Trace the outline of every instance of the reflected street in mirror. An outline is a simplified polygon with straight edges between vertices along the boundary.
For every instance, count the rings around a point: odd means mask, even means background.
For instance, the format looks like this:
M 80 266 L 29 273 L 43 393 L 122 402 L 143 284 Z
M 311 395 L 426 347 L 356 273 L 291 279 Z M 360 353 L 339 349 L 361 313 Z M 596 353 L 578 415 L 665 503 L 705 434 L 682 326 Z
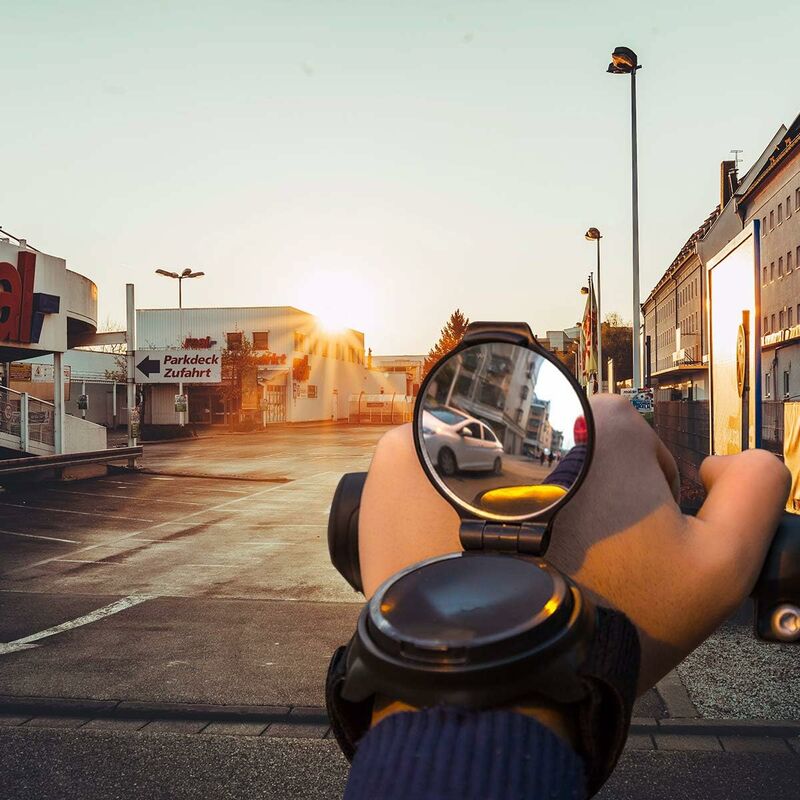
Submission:
M 562 499 L 582 474 L 588 450 L 587 426 L 578 390 L 550 360 L 528 348 L 506 343 L 486 343 L 467 348 L 436 366 L 424 396 L 418 432 L 429 466 L 452 495 L 472 508 L 501 517 L 519 517 L 538 513 Z

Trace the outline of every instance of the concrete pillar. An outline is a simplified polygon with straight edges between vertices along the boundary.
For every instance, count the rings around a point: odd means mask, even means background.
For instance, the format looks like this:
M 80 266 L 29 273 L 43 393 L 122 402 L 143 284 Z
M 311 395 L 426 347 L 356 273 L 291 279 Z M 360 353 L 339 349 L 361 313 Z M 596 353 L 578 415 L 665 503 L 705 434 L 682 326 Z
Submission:
M 63 353 L 55 352 L 53 356 L 54 364 L 54 417 L 53 421 L 54 431 L 54 450 L 56 454 L 63 454 L 65 451 L 65 445 L 64 430 L 65 422 L 64 418 L 65 414 L 63 363 Z

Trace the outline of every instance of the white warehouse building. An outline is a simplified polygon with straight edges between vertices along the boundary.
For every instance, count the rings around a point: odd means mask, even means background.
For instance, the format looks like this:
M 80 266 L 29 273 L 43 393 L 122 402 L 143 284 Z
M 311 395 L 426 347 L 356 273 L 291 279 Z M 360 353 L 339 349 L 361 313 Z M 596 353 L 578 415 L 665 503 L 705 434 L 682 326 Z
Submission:
M 405 393 L 405 375 L 402 388 L 385 373 L 367 366 L 364 349 L 364 333 L 349 329 L 334 333 L 324 331 L 314 315 L 289 306 L 264 307 L 141 309 L 136 312 L 137 350 L 178 348 L 197 349 L 237 349 L 245 338 L 254 348 L 256 367 L 242 377 L 241 414 L 256 421 L 279 422 L 338 421 L 348 418 L 348 403 L 352 394 Z M 222 384 L 184 384 L 184 393 L 188 395 L 188 422 L 198 424 L 223 424 L 230 421 L 231 407 L 225 396 L 226 373 L 223 368 Z M 155 425 L 176 424 L 179 418 L 174 406 L 178 383 L 146 385 L 142 423 Z

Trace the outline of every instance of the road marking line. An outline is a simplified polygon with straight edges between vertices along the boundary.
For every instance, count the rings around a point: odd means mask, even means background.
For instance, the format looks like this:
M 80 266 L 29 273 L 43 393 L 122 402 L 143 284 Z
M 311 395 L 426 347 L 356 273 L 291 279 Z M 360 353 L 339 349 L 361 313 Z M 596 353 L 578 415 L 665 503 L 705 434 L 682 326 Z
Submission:
M 107 514 L 103 512 L 93 512 L 77 511 L 65 509 L 31 505 L 10 503 L 0 501 L 0 506 L 15 507 L 35 511 L 44 511 L 58 513 L 63 513 L 103 517 L 107 519 L 112 519 L 147 522 L 153 522 L 152 519 L 141 518 Z
M 37 539 L 58 542 L 81 544 L 80 540 L 75 540 L 44 536 L 27 533 L 4 530 L 0 530 L 0 534 Z
M 176 522 L 184 522 L 192 518 L 208 512 L 212 512 L 241 502 L 248 501 L 267 493 L 284 489 L 294 484 L 275 484 L 257 492 L 249 493 L 244 496 L 229 500 L 222 503 L 193 512 L 169 521 L 159 523 L 140 530 L 131 532 L 113 541 L 95 544 L 80 548 L 64 555 L 77 555 L 101 547 L 109 547 L 137 536 L 143 533 L 157 529 Z M 56 558 L 47 558 L 31 564 L 13 569 L 1 574 L 5 576 L 11 575 L 41 566 L 56 560 Z M 323 476 L 338 473 L 325 472 L 300 479 L 294 483 L 316 480 Z
M 0 655 L 6 654 L 39 646 L 33 643 L 41 639 L 65 632 L 84 625 L 89 624 L 122 611 L 156 597 L 158 595 L 130 595 L 78 618 L 13 641 L 8 643 L 0 643 Z
M 93 564 L 113 566 L 122 566 L 124 565 L 115 562 L 111 562 L 100 560 L 89 560 L 67 559 L 54 559 L 53 561 L 57 563 L 70 563 Z
M 94 493 L 82 492 L 59 489 L 49 489 L 49 491 L 68 495 L 85 496 L 103 498 L 111 498 L 124 499 L 128 501 L 132 501 L 141 500 L 145 502 L 152 502 L 201 506 L 205 504 L 191 501 L 173 500 L 168 500 L 144 497 L 144 496 L 110 494 L 102 493 Z

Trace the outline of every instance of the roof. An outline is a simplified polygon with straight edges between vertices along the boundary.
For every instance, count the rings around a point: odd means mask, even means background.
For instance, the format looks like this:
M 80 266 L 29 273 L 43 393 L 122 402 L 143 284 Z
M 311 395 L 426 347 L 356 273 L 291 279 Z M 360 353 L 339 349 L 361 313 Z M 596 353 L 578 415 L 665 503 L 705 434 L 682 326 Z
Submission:
M 781 140 L 777 142 L 769 154 L 769 160 L 751 183 L 738 199 L 740 204 L 745 201 L 776 172 L 790 153 L 795 153 L 800 145 L 800 115 L 798 115 L 786 131 Z
M 685 262 L 689 256 L 695 253 L 697 243 L 709 230 L 720 214 L 721 209 L 718 204 L 703 222 L 697 230 L 693 232 L 679 251 L 668 268 L 659 280 L 642 305 L 643 306 L 647 304 L 663 286 L 667 281 L 671 279 L 678 270 Z

